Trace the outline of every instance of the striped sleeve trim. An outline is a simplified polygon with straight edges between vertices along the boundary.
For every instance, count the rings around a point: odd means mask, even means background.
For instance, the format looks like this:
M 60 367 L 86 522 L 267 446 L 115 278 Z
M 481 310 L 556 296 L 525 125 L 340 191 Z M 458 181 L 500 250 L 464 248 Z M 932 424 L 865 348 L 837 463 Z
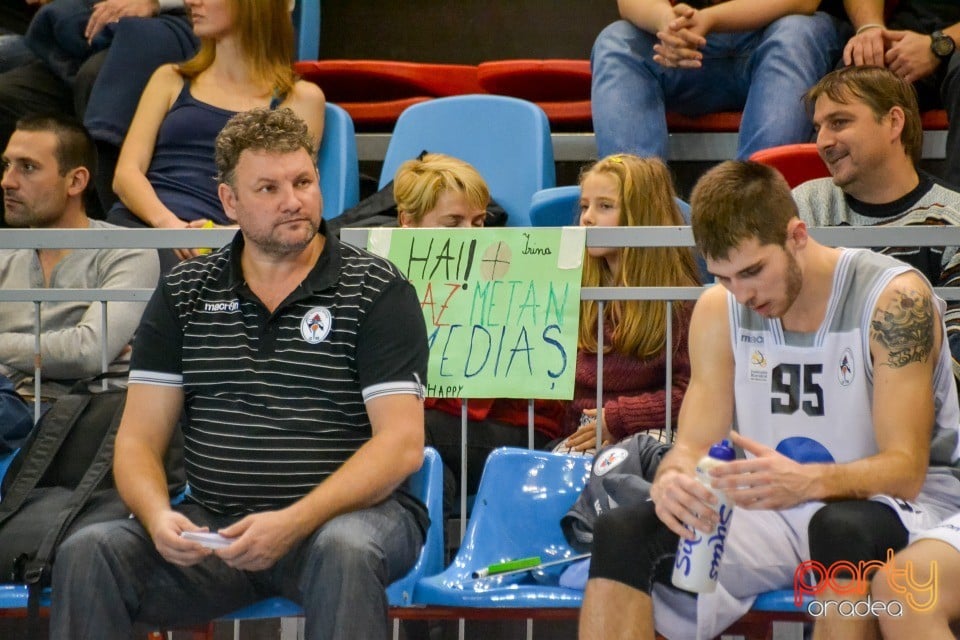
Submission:
M 179 387 L 183 387 L 183 376 L 180 374 L 176 374 L 159 372 L 142 370 L 130 370 L 128 380 L 129 383 L 137 383 L 158 386 Z
M 422 385 L 415 381 L 411 380 L 409 381 L 395 381 L 377 384 L 366 387 L 362 391 L 362 395 L 364 402 L 368 402 L 373 399 L 384 396 L 403 394 L 415 395 L 421 398 L 424 397 L 425 391 Z

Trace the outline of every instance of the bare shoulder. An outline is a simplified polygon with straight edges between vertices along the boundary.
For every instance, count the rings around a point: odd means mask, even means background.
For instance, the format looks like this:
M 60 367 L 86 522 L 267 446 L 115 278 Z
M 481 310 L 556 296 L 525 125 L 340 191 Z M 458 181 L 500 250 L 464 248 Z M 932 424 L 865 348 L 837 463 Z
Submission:
M 938 336 L 938 313 L 929 283 L 918 273 L 911 271 L 894 278 L 882 292 L 874 309 L 870 327 L 870 338 L 877 365 L 900 368 L 915 362 L 928 362 L 935 348 Z
M 695 304 L 690 322 L 690 343 L 691 355 L 705 349 L 712 351 L 729 347 L 729 314 L 726 289 L 718 284 L 705 289 Z
M 728 312 L 727 291 L 722 285 L 714 285 L 705 288 L 695 303 L 693 313 L 694 317 L 698 316 L 708 317 L 712 320 L 716 320 L 718 316 L 726 317 Z
M 157 68 L 151 76 L 150 83 L 160 86 L 175 86 L 179 89 L 183 84 L 184 80 L 182 75 L 177 71 L 177 65 L 173 64 L 164 64 Z
M 315 144 L 319 147 L 324 127 L 325 109 L 325 97 L 319 86 L 307 81 L 298 79 L 283 105 L 290 108 L 305 121 Z
M 144 92 L 150 91 L 154 98 L 164 97 L 168 97 L 168 103 L 171 104 L 183 87 L 184 83 L 184 79 L 177 70 L 176 65 L 172 64 L 164 64 L 157 68 L 153 73 Z
M 325 106 L 325 97 L 321 88 L 315 83 L 303 80 L 298 80 L 295 83 L 290 96 L 291 100 L 304 106 L 314 108 L 318 107 L 321 108 Z

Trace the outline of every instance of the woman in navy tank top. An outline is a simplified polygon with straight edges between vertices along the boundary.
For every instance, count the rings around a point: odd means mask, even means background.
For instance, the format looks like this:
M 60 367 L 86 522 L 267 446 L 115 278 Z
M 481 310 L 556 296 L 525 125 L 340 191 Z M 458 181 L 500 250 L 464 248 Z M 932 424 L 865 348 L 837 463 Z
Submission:
M 120 200 L 110 211 L 107 219 L 120 225 L 165 228 L 201 227 L 209 222 L 228 226 L 217 192 L 214 139 L 228 119 L 235 113 L 259 107 L 289 107 L 305 120 L 317 146 L 321 137 L 325 103 L 323 93 L 316 85 L 296 78 L 291 68 L 294 37 L 287 0 L 186 0 L 194 31 L 202 43 L 196 57 L 178 65 L 165 65 L 156 70 L 145 88 L 119 157 L 112 186 Z M 176 250 L 177 259 L 196 255 L 195 250 Z M 164 257 L 165 270 L 172 266 L 173 254 Z

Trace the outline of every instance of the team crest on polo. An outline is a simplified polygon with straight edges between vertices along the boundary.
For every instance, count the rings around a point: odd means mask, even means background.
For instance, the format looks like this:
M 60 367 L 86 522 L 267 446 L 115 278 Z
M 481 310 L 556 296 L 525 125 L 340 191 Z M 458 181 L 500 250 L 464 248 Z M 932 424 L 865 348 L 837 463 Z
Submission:
M 854 359 L 852 351 L 848 346 L 843 352 L 838 365 L 838 380 L 841 386 L 849 386 L 853 381 L 855 373 L 854 370 Z
M 626 449 L 615 447 L 603 452 L 595 462 L 593 467 L 593 471 L 596 476 L 603 476 L 621 463 L 628 457 L 629 453 Z
M 325 307 L 313 307 L 304 316 L 301 322 L 300 328 L 302 336 L 309 344 L 317 344 L 323 341 L 328 335 L 332 327 L 332 316 L 329 310 Z

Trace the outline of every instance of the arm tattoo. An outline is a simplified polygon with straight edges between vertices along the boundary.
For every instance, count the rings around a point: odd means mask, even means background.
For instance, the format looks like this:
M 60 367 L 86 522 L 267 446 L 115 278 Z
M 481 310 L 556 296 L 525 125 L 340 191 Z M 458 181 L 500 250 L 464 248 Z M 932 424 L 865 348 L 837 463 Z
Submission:
M 914 362 L 925 362 L 933 350 L 935 313 L 929 293 L 925 291 L 909 290 L 897 290 L 895 299 L 884 309 L 876 308 L 871 325 L 871 338 L 888 350 L 887 360 L 878 364 L 899 368 Z

